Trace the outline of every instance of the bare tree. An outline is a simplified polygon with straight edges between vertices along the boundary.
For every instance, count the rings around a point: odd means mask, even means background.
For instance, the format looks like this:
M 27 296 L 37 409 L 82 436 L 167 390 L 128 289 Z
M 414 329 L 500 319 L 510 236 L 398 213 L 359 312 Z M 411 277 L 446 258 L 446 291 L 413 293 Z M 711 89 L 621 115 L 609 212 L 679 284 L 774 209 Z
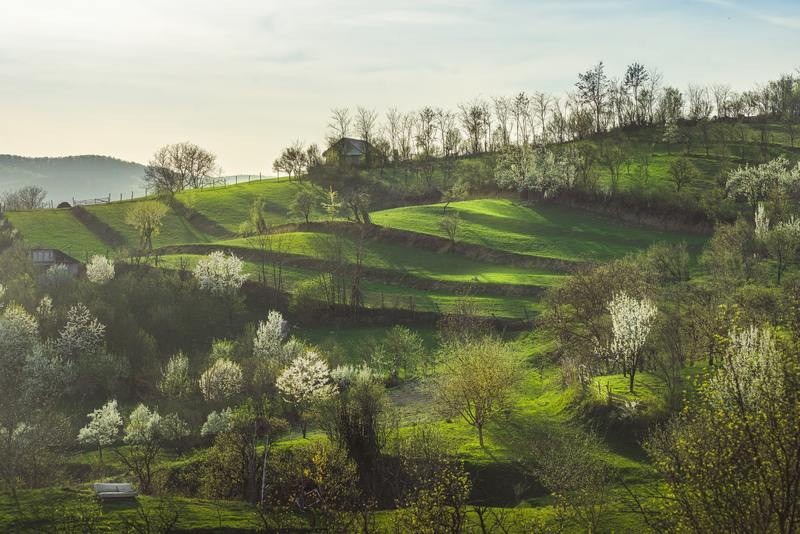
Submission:
M 395 164 L 400 158 L 402 139 L 402 125 L 403 117 L 402 113 L 398 112 L 397 108 L 390 108 L 386 114 L 386 121 L 385 130 L 389 143 L 391 152 L 390 156 Z
M 416 143 L 421 152 L 421 154 L 424 158 L 435 156 L 435 123 L 436 113 L 431 107 L 425 107 L 417 112 L 416 133 Z
M 498 123 L 498 130 L 500 133 L 500 141 L 502 146 L 507 146 L 510 142 L 510 130 L 509 123 L 512 103 L 506 97 L 498 97 L 493 99 L 495 117 Z
M 607 106 L 609 93 L 609 81 L 604 71 L 604 63 L 601 61 L 590 69 L 583 73 L 579 74 L 579 80 L 576 84 L 579 99 L 584 103 L 589 105 L 593 111 L 595 122 L 595 131 L 599 132 L 603 130 L 602 118 Z
M 466 133 L 470 151 L 473 155 L 481 152 L 481 142 L 483 141 L 486 129 L 488 110 L 484 102 L 478 99 L 468 103 L 459 105 L 459 116 L 461 124 Z
M 145 169 L 144 181 L 148 188 L 156 192 L 172 195 L 187 188 L 198 188 L 207 184 L 213 173 L 217 171 L 215 155 L 192 143 L 184 142 L 164 146 L 157 150 Z
M 530 119 L 530 98 L 523 92 L 521 92 L 514 97 L 511 106 L 511 111 L 514 122 L 516 133 L 516 145 L 527 144 L 528 140 L 528 127 Z
M 533 109 L 538 119 L 541 133 L 541 144 L 547 144 L 547 133 L 546 129 L 547 119 L 547 115 L 553 102 L 553 98 L 549 94 L 541 92 L 534 93 L 532 101 Z
M 359 106 L 356 111 L 356 123 L 355 125 L 357 134 L 365 143 L 365 159 L 368 166 L 372 164 L 374 155 L 370 149 L 374 141 L 377 119 L 377 113 L 373 110 Z
M 331 110 L 331 114 L 328 126 L 328 142 L 329 146 L 332 146 L 341 139 L 348 136 L 350 133 L 350 128 L 352 123 L 352 119 L 348 108 L 335 108 Z
M 731 87 L 727 84 L 714 84 L 711 88 L 715 103 L 718 118 L 725 118 L 729 117 L 729 100 L 731 93 Z
M 44 206 L 44 200 L 47 194 L 45 190 L 39 186 L 35 185 L 24 186 L 17 190 L 3 193 L 2 197 L 1 208 L 7 211 L 40 209 Z

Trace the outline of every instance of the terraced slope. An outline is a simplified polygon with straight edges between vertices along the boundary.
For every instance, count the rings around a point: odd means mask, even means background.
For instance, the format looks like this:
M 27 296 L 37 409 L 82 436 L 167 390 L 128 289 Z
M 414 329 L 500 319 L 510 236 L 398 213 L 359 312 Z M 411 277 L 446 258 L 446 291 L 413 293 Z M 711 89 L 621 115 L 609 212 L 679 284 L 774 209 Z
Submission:
M 100 238 L 77 219 L 69 209 L 47 210 L 9 212 L 4 214 L 20 233 L 25 242 L 32 246 L 52 247 L 56 248 L 80 261 L 85 261 L 88 256 L 94 254 L 104 254 L 110 249 Z
M 504 199 L 482 199 L 452 203 L 448 209 L 459 214 L 460 224 L 457 240 L 520 254 L 569 260 L 590 261 L 605 261 L 646 248 L 656 242 L 686 242 L 691 245 L 699 245 L 706 239 L 702 236 L 661 231 L 628 226 L 614 220 L 559 206 L 547 205 L 528 207 Z M 398 208 L 372 213 L 374 223 L 400 229 L 445 237 L 445 233 L 439 226 L 442 216 L 442 204 Z

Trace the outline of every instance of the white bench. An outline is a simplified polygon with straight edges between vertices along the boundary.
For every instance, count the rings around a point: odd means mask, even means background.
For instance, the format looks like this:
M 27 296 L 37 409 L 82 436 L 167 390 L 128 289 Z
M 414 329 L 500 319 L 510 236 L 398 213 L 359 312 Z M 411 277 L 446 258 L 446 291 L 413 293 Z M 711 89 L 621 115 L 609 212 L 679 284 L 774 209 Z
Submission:
M 137 498 L 137 493 L 130 483 L 94 483 L 94 489 L 97 497 L 102 500 L 107 499 L 114 499 Z

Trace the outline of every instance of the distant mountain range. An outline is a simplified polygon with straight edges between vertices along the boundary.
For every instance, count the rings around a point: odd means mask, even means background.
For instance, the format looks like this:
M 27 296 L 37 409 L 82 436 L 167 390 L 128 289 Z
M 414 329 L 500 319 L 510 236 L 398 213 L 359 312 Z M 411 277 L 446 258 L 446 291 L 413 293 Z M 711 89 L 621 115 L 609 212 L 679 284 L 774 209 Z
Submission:
M 47 190 L 47 199 L 57 203 L 63 201 L 81 200 L 99 197 L 111 196 L 118 199 L 120 194 L 129 198 L 133 191 L 137 197 L 143 193 L 142 180 L 144 169 L 143 165 L 106 156 L 92 155 L 85 155 L 62 157 L 28 157 L 0 154 L 0 192 L 19 188 L 25 185 L 38 185 Z

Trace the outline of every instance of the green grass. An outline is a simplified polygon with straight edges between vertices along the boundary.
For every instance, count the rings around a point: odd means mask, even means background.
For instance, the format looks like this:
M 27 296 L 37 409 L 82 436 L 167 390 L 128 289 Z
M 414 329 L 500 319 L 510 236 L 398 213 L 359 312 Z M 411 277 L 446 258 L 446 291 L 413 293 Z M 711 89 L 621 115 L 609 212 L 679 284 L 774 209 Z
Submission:
M 364 294 L 365 304 L 368 308 L 379 308 L 382 304 L 387 308 L 413 309 L 422 312 L 446 312 L 452 310 L 464 296 L 440 291 L 427 291 L 366 280 L 361 285 Z M 474 302 L 481 315 L 518 319 L 528 319 L 539 311 L 541 306 L 537 301 L 528 298 L 499 296 L 473 295 L 468 298 Z M 285 290 L 292 291 L 298 283 L 308 280 L 312 280 L 319 276 L 319 272 L 313 270 L 293 267 L 283 267 L 283 279 Z M 191 270 L 198 260 L 204 257 L 203 255 L 188 254 L 163 255 L 159 259 L 159 267 L 176 269 L 182 266 Z M 253 280 L 257 279 L 261 266 L 257 263 L 248 261 L 243 268 Z
M 210 237 L 193 227 L 187 220 L 176 213 L 171 207 L 163 219 L 159 234 L 152 239 L 154 248 L 170 245 L 191 242 L 205 243 L 209 241 Z M 129 248 L 139 247 L 139 237 L 135 228 L 125 222 L 127 211 L 138 201 L 125 201 L 102 205 L 85 207 L 89 212 L 123 236 Z
M 374 240 L 366 241 L 362 260 L 364 266 L 391 270 L 424 278 L 446 281 L 546 286 L 557 285 L 563 278 L 563 274 L 543 269 L 522 268 L 481 262 L 455 254 L 442 253 Z M 284 252 L 322 259 L 326 257 L 326 249 L 330 249 L 335 237 L 329 234 L 306 232 L 278 234 L 275 239 L 281 241 Z M 356 247 L 354 240 L 348 237 L 340 237 L 344 257 L 354 262 Z M 221 245 L 248 248 L 253 248 L 252 243 L 245 238 L 217 242 Z
M 201 190 L 194 190 L 182 192 L 177 195 L 179 201 L 217 223 L 232 232 L 237 232 L 241 224 L 247 220 L 254 201 L 259 198 L 263 198 L 266 203 L 265 219 L 271 224 L 282 224 L 288 222 L 287 212 L 298 187 L 298 182 L 285 179 L 270 178 L 258 181 L 225 187 Z
M 57 210 L 42 210 L 9 212 L 5 214 L 11 223 L 20 233 L 25 242 L 30 245 L 56 248 L 80 261 L 85 261 L 88 256 L 95 254 L 104 254 L 109 251 L 106 245 L 68 210 L 64 209 Z
M 605 261 L 644 249 L 656 242 L 685 242 L 696 245 L 706 240 L 701 236 L 634 227 L 603 217 L 559 206 L 549 205 L 525 206 L 508 200 L 494 199 L 482 199 L 453 203 L 449 209 L 458 212 L 461 220 L 457 240 L 515 253 L 568 260 Z M 442 217 L 441 204 L 397 208 L 374 213 L 372 217 L 375 223 L 401 229 L 446 237 L 438 225 Z

